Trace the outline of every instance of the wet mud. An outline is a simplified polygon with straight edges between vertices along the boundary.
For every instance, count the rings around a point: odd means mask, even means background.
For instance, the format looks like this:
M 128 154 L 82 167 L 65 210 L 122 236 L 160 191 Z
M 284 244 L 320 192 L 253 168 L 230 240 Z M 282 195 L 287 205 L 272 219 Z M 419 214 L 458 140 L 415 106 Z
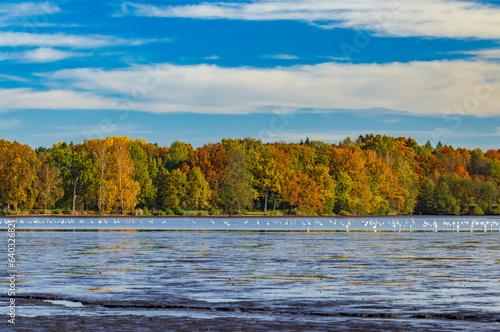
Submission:
M 355 305 L 355 303 L 296 303 L 292 304 L 274 303 L 255 303 L 249 302 L 231 303 L 208 306 L 198 302 L 173 303 L 168 301 L 158 303 L 143 301 L 136 301 L 124 303 L 119 301 L 93 301 L 81 299 L 42 295 L 17 297 L 24 311 L 29 311 L 31 307 L 42 307 L 47 315 L 39 316 L 24 316 L 19 318 L 16 324 L 16 330 L 23 331 L 71 331 L 216 331 L 371 331 L 407 331 L 411 330 L 430 331 L 497 331 L 500 327 L 500 317 L 492 313 L 453 312 L 447 313 L 414 313 L 417 309 L 407 308 L 408 312 L 389 313 L 383 308 L 370 308 L 365 312 L 342 312 L 335 309 Z M 58 312 L 55 316 L 50 315 L 51 309 L 55 307 L 52 303 L 57 301 L 83 304 L 77 309 L 67 309 L 68 313 Z

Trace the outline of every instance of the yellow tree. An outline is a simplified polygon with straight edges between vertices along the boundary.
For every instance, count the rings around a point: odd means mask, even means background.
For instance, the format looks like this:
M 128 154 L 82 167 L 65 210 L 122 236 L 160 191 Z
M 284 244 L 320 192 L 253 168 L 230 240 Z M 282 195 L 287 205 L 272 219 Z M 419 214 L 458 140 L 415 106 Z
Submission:
M 350 176 L 345 172 L 339 172 L 336 176 L 336 195 L 337 197 L 335 207 L 335 211 L 341 213 L 346 212 L 351 210 L 352 204 L 352 198 L 351 193 L 353 189 L 352 184 L 352 180 Z
M 328 207 L 327 212 L 332 213 L 335 201 L 335 183 L 333 179 L 329 174 L 328 168 L 324 165 L 308 166 L 304 173 L 295 172 L 289 175 L 284 181 L 283 198 L 289 203 L 290 209 L 294 207 L 303 212 L 311 214 L 324 212 L 326 204 Z
M 58 168 L 50 164 L 49 154 L 45 153 L 39 154 L 39 159 L 43 165 L 38 169 L 38 179 L 36 180 L 35 187 L 38 192 L 38 200 L 40 204 L 44 206 L 44 214 L 48 207 L 53 206 L 58 200 L 64 196 L 64 191 L 61 187 L 62 183 L 61 173 Z
M 372 193 L 368 184 L 369 183 L 367 174 L 366 157 L 358 146 L 349 148 L 341 147 L 335 147 L 325 152 L 325 155 L 329 157 L 330 171 L 330 175 L 337 177 L 340 173 L 344 173 L 342 176 L 342 182 L 346 179 L 345 175 L 348 175 L 350 184 L 346 187 L 353 187 L 348 199 L 349 212 L 362 213 L 370 213 L 373 208 L 371 202 Z
M 36 191 L 34 188 L 34 182 L 37 176 L 36 169 L 40 163 L 34 151 L 27 145 L 23 145 L 15 141 L 12 143 L 2 140 L 0 143 L 0 181 L 2 188 L 1 192 L 3 201 L 7 206 L 7 211 L 12 204 L 16 212 L 20 204 L 27 204 L 32 207 L 36 198 Z
M 101 200 L 101 208 L 100 212 L 105 213 L 109 213 L 119 205 L 117 200 L 118 194 L 118 188 L 114 179 L 106 179 L 102 181 L 102 191 L 103 189 Z
M 307 173 L 311 179 L 313 186 L 309 189 L 313 194 L 309 195 L 304 193 L 304 196 L 318 197 L 315 199 L 311 199 L 309 204 L 310 208 L 319 213 L 325 212 L 332 213 L 334 208 L 335 200 L 335 191 L 336 185 L 334 179 L 330 176 L 328 167 L 322 164 L 307 168 Z
M 111 197 L 107 199 L 108 204 L 113 203 L 119 208 L 121 213 L 123 214 L 135 208 L 137 201 L 137 197 L 140 191 L 140 184 L 134 180 L 134 164 L 128 150 L 127 146 L 130 141 L 127 137 L 112 137 L 107 139 L 112 140 L 112 146 L 110 150 L 111 154 L 111 163 L 108 169 L 108 174 L 106 184 L 106 190 L 115 195 L 114 199 Z
M 106 182 L 108 174 L 107 170 L 111 162 L 112 157 L 110 151 L 112 144 L 112 139 L 93 139 L 85 142 L 84 144 L 91 157 L 95 160 L 97 165 L 96 170 L 95 180 L 97 187 L 96 189 L 97 193 L 97 205 L 99 212 L 103 212 L 105 202 L 105 195 L 106 197 L 106 212 L 109 212 L 110 206 L 109 198 L 112 192 L 109 192 L 111 188 Z
M 274 164 L 275 173 L 274 182 L 272 186 L 273 199 L 273 212 L 276 207 L 276 200 L 277 196 L 283 196 L 283 192 L 285 183 L 285 179 L 288 177 L 291 172 L 290 165 L 292 161 L 291 155 L 283 149 L 284 143 L 277 143 L 273 144 L 269 144 L 267 148 L 269 152 L 269 156 Z
M 186 196 L 187 178 L 186 174 L 179 169 L 175 169 L 169 172 L 166 168 L 161 168 L 159 176 L 159 199 L 161 203 L 164 208 L 169 208 L 173 210 L 178 210 L 182 208 Z
M 193 208 L 197 210 L 200 208 L 204 208 L 208 206 L 208 202 L 211 193 L 210 188 L 208 183 L 203 176 L 199 167 L 195 167 L 191 169 L 187 175 L 187 185 L 186 202 L 189 208 Z
M 267 212 L 268 198 L 271 191 L 275 193 L 280 191 L 279 183 L 278 181 L 279 175 L 275 164 L 268 154 L 264 152 L 256 161 L 253 168 L 253 172 L 254 176 L 253 178 L 255 187 L 258 188 L 260 196 L 264 197 L 264 204 L 263 211 Z

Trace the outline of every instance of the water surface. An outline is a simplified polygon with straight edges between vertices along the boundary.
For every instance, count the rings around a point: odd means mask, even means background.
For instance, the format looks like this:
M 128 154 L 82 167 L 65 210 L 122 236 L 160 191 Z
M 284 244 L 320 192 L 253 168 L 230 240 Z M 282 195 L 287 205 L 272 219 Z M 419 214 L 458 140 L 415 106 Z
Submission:
M 312 230 L 321 226 L 315 220 L 333 229 L 333 220 L 313 219 L 295 219 L 300 231 L 266 231 L 281 227 L 292 219 L 259 219 L 264 231 L 232 230 L 233 225 L 256 225 L 256 219 L 213 219 L 199 218 L 187 222 L 204 223 L 203 228 L 212 225 L 228 232 L 200 230 L 130 232 L 109 232 L 79 231 L 75 232 L 37 231 L 16 232 L 19 306 L 17 311 L 21 318 L 66 316 L 133 315 L 144 317 L 187 317 L 202 319 L 236 317 L 247 320 L 272 321 L 278 317 L 293 326 L 294 322 L 314 322 L 320 324 L 334 324 L 342 321 L 371 320 L 385 324 L 397 322 L 412 329 L 491 330 L 500 329 L 500 241 L 498 228 L 479 226 L 473 232 L 456 229 L 457 222 L 492 222 L 496 219 L 452 218 L 435 220 L 441 226 L 443 221 L 455 226 L 427 232 L 393 228 L 393 232 L 366 231 L 318 232 Z M 350 224 L 367 226 L 372 219 L 357 219 Z M 423 222 L 417 218 L 413 230 L 423 228 Z M 58 223 L 79 229 L 77 219 L 74 224 Z M 153 225 L 161 225 L 162 219 L 155 219 Z M 379 220 L 378 227 L 389 226 Z M 400 225 L 410 219 L 398 219 Z M 165 219 L 169 225 L 175 222 L 170 219 Z M 142 225 L 136 218 L 134 225 Z

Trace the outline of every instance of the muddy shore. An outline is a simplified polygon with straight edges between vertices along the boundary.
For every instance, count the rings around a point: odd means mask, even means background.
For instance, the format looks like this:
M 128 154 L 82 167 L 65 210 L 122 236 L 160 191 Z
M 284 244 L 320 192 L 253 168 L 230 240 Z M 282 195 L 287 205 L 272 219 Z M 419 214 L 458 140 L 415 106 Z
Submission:
M 42 295 L 23 296 L 17 299 L 22 306 L 16 322 L 16 330 L 21 331 L 203 331 L 378 331 L 401 331 L 414 330 L 437 331 L 450 330 L 473 331 L 496 331 L 500 326 L 500 319 L 499 315 L 468 312 L 432 313 L 412 312 L 412 307 L 397 313 L 391 313 L 384 308 L 371 307 L 367 305 L 364 312 L 356 311 L 347 312 L 336 310 L 356 305 L 356 303 L 317 303 L 313 306 L 307 302 L 299 302 L 288 304 L 266 302 L 262 303 L 250 302 L 206 304 L 194 301 L 172 301 L 168 299 L 158 302 L 134 301 L 102 301 Z M 66 301 L 83 304 L 80 308 L 67 308 L 68 315 L 59 310 L 59 314 L 52 316 L 33 316 L 35 308 L 44 308 L 46 313 L 55 307 L 62 307 L 45 301 Z

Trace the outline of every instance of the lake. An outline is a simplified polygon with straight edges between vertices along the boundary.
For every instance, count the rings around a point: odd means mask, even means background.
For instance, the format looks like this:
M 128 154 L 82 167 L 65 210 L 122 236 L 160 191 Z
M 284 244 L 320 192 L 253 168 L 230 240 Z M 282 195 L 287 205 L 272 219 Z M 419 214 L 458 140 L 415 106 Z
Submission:
M 491 216 L 475 217 L 305 218 L 20 218 L 16 220 L 17 230 L 35 230 L 16 232 L 17 306 L 17 324 L 29 331 L 35 327 L 98 330 L 105 327 L 129 331 L 141 328 L 148 330 L 271 330 L 431 330 L 499 331 L 500 327 L 500 248 L 499 218 Z M 9 299 L 6 290 L 0 297 L 5 305 Z M 3 248 L 7 247 L 7 232 L 5 232 Z M 9 219 L 1 219 L 3 230 Z

